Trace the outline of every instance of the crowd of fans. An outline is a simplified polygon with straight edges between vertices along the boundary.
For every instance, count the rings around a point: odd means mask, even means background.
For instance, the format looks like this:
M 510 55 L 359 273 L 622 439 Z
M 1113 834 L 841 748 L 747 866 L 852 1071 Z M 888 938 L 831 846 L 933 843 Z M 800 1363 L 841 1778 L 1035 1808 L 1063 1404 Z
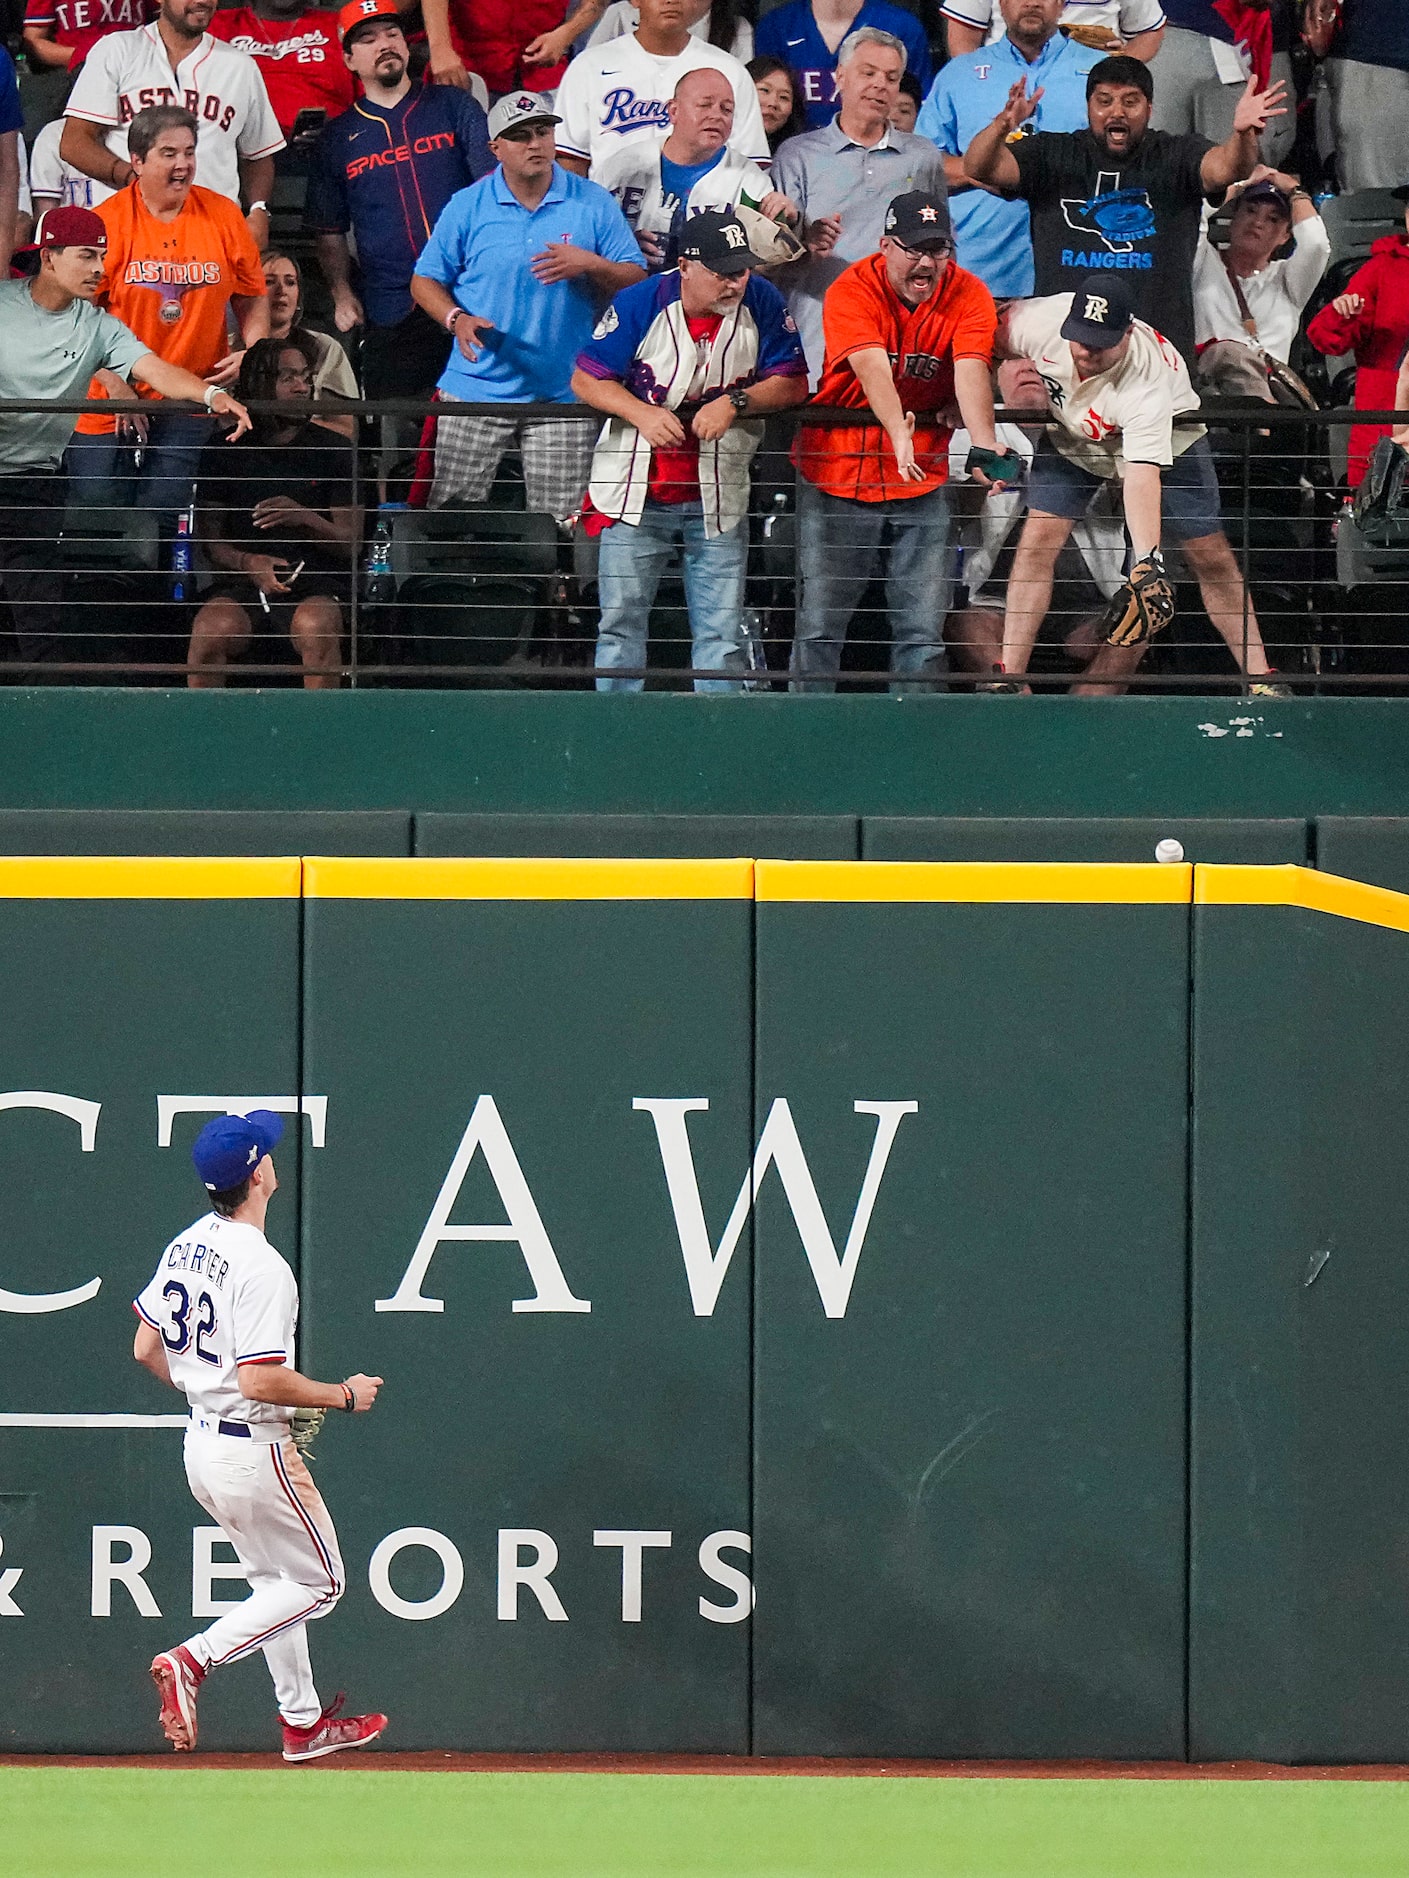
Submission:
M 474 511 L 514 468 L 526 511 L 557 526 L 563 607 L 594 596 L 598 687 L 640 688 L 659 582 L 679 554 L 697 689 L 738 689 L 759 666 L 755 564 L 769 528 L 786 516 L 795 543 L 787 681 L 798 692 L 834 689 L 857 608 L 879 580 L 892 687 L 935 688 L 956 668 L 983 689 L 1023 690 L 1070 539 L 1098 600 L 1171 551 L 1253 693 L 1286 695 L 1264 643 L 1249 556 L 1248 452 L 1261 450 L 1268 521 L 1306 507 L 1311 427 L 1257 418 L 1264 407 L 1315 404 L 1292 365 L 1325 357 L 1362 410 L 1409 409 L 1409 232 L 1391 224 L 1409 200 L 1409 6 L 1402 0 L 876 0 L 704 0 L 352 0 L 335 14 L 292 0 L 28 0 L 21 28 L 32 141 L 13 60 L 0 60 L 0 399 L 110 399 L 115 414 L 0 413 L 0 583 L 25 671 L 72 656 L 54 617 L 61 539 L 122 511 L 150 516 L 167 595 L 181 602 L 189 683 L 219 684 L 264 642 L 292 645 L 310 687 L 338 683 L 359 568 L 381 580 L 403 512 Z M 1145 648 L 1099 642 L 1079 627 L 1062 641 L 1083 690 L 1129 682 Z M 1242 562 L 1229 541 L 1219 479 L 1236 433 L 1244 482 Z M 1335 498 L 1353 493 L 1387 424 L 1365 422 L 1352 433 Z M 338 407 L 357 398 L 411 402 L 377 422 Z M 1342 586 L 1367 578 L 1365 563 L 1341 556 Z M 1347 236 L 1358 203 L 1379 237 Z M 829 415 L 781 418 L 809 400 Z

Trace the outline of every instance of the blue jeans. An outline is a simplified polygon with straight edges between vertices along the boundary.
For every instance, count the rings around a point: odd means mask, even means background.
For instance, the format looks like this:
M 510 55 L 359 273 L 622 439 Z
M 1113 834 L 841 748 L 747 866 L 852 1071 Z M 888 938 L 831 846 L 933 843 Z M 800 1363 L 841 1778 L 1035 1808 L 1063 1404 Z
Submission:
M 941 630 L 948 609 L 951 569 L 949 553 L 950 510 L 945 489 L 892 502 L 868 503 L 829 495 L 800 475 L 797 483 L 799 600 L 790 665 L 792 693 L 834 691 L 849 622 L 879 562 L 885 573 L 891 653 L 892 692 L 943 690 L 948 667 Z
M 747 540 L 743 521 L 724 534 L 706 538 L 701 503 L 660 505 L 647 502 L 638 525 L 616 523 L 601 535 L 598 575 L 600 614 L 595 662 L 598 691 L 638 691 L 644 679 L 609 677 L 613 669 L 645 667 L 649 615 L 674 542 L 682 541 L 684 584 L 692 637 L 692 664 L 698 669 L 742 674 L 745 669 L 743 621 Z M 696 692 L 740 691 L 740 679 L 695 679 Z
M 120 443 L 114 434 L 75 434 L 68 445 L 65 461 L 69 477 L 69 503 L 73 506 L 154 510 L 163 520 L 158 524 L 164 534 L 174 532 L 174 518 L 190 504 L 202 450 L 217 437 L 212 417 L 192 414 L 161 414 L 159 408 L 145 400 L 138 409 L 150 425 L 141 468 L 134 468 L 133 445 Z

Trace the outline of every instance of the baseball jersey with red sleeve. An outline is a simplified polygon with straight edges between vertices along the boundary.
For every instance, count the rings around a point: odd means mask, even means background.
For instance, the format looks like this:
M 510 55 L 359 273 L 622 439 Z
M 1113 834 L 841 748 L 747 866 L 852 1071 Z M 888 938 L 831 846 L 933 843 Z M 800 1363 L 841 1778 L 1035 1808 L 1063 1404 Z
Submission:
M 952 427 L 937 415 L 955 401 L 955 360 L 968 357 L 990 365 L 998 316 L 992 296 L 982 281 L 952 263 L 935 294 L 915 309 L 899 298 L 888 281 L 884 256 L 878 252 L 852 264 L 829 288 L 823 302 L 825 361 L 814 404 L 852 409 L 869 409 L 865 392 L 849 361 L 856 352 L 881 348 L 888 356 L 903 409 L 916 414 L 915 457 L 926 478 L 920 483 L 900 480 L 890 440 L 879 426 L 801 429 L 794 448 L 794 461 L 807 479 L 828 494 L 866 502 L 901 500 L 932 492 L 948 480 L 948 450 Z
M 155 15 L 156 7 L 147 0 L 27 0 L 24 17 L 24 26 L 50 26 L 55 44 L 74 50 L 70 69 L 76 69 L 97 41 L 110 33 L 140 27 Z
M 349 107 L 355 95 L 354 81 L 342 55 L 335 12 L 312 10 L 280 19 L 264 18 L 249 6 L 218 9 L 211 19 L 209 31 L 215 37 L 249 55 L 258 66 L 281 130 L 289 135 L 301 110 L 322 108 L 331 120 Z

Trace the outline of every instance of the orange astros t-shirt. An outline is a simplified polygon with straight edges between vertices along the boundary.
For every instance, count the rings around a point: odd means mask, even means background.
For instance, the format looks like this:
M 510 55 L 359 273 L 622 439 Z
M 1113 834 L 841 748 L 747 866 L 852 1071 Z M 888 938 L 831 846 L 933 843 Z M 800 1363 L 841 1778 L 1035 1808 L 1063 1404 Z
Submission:
M 238 204 L 222 195 L 194 185 L 179 215 L 168 223 L 150 213 L 135 181 L 96 207 L 108 234 L 105 279 L 98 301 L 127 326 L 157 356 L 203 377 L 228 353 L 226 314 L 231 295 L 264 295 L 265 285 L 257 249 Z M 90 434 L 111 429 L 111 419 L 82 416 L 77 428 Z M 155 396 L 146 387 L 137 386 L 140 396 Z M 89 396 L 104 395 L 91 386 Z
M 952 264 L 938 292 L 918 308 L 911 309 L 889 286 L 883 257 L 879 252 L 850 265 L 829 288 L 822 303 L 826 361 L 813 402 L 820 406 L 868 409 L 865 391 L 848 361 L 852 354 L 870 348 L 884 348 L 890 359 L 903 409 L 916 413 L 915 462 L 927 473 L 923 483 L 900 480 L 889 438 L 879 426 L 800 429 L 794 448 L 794 461 L 808 480 L 828 494 L 866 502 L 901 500 L 929 493 L 947 481 L 951 426 L 925 417 L 954 403 L 954 361 L 969 356 L 990 365 L 998 316 L 991 293 L 978 278 Z

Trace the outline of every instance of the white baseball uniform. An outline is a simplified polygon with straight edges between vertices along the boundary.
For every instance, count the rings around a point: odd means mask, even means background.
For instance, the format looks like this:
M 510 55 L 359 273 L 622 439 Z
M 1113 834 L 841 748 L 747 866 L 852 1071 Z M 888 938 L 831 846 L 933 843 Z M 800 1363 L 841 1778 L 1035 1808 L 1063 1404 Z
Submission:
M 1069 292 L 1016 303 L 1007 313 L 1006 337 L 1011 350 L 1032 360 L 1047 389 L 1051 410 L 1060 427 L 1052 433 L 1052 442 L 1060 453 L 1089 473 L 1107 479 L 1121 476 L 1125 461 L 1153 464 L 1165 468 L 1207 432 L 1201 427 L 1173 428 L 1174 417 L 1201 408 L 1184 360 L 1168 340 L 1143 321 L 1134 321 L 1128 353 L 1112 370 L 1082 380 L 1060 328 L 1072 310 L 1073 296 Z
M 238 160 L 269 156 L 285 144 L 258 65 L 249 55 L 206 34 L 174 71 L 156 23 L 133 30 L 108 34 L 96 43 L 84 62 L 65 106 L 65 115 L 112 128 L 105 141 L 112 154 L 126 159 L 126 128 L 140 109 L 169 104 L 183 106 L 198 119 L 196 182 L 238 202 L 240 193 Z
M 33 195 L 55 201 L 61 206 L 94 208 L 115 193 L 110 187 L 75 169 L 61 159 L 60 146 L 64 120 L 60 117 L 45 125 L 37 135 L 30 161 L 30 184 Z
M 562 120 L 555 139 L 560 153 L 589 160 L 591 178 L 598 181 L 600 166 L 617 151 L 646 137 L 657 137 L 670 129 L 667 107 L 679 80 L 689 70 L 712 67 L 728 76 L 734 91 L 735 113 L 729 147 L 740 155 L 767 166 L 771 159 L 755 87 L 742 64 L 732 55 L 691 36 L 682 52 L 668 57 L 649 54 L 633 32 L 586 49 L 569 63 L 556 96 L 555 110 Z
M 299 1296 L 291 1268 L 257 1228 L 210 1212 L 168 1245 L 151 1280 L 133 1303 L 140 1318 L 161 1336 L 173 1384 L 187 1396 L 193 1415 L 185 1440 L 185 1465 L 190 1491 L 225 1533 L 247 1571 L 252 1595 L 184 1645 L 198 1662 L 215 1668 L 262 1649 L 272 1676 L 281 1715 L 291 1726 L 310 1727 L 322 1714 L 309 1659 L 305 1624 L 330 1610 L 345 1589 L 344 1573 L 332 1520 L 289 1434 L 290 1409 L 249 1400 L 239 1390 L 239 1371 L 244 1365 L 293 1363 Z
M 1117 33 L 1126 41 L 1166 24 L 1166 18 L 1160 0 L 1066 0 L 1060 19 L 1061 25 L 1098 25 Z M 941 11 L 944 16 L 986 32 L 990 41 L 1003 36 L 1005 25 L 995 0 L 943 0 Z

